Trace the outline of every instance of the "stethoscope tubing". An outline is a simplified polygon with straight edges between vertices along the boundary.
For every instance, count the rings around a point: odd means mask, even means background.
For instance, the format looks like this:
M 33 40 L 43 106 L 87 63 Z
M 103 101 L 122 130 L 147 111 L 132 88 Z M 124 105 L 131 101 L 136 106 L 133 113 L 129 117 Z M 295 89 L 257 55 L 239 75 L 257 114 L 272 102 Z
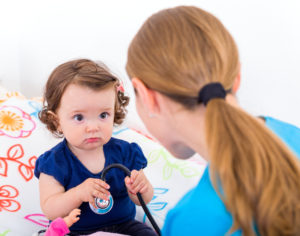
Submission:
M 159 236 L 161 235 L 161 233 L 160 229 L 152 216 L 143 199 L 140 193 L 138 191 L 137 196 L 139 201 L 144 211 L 153 227 Z M 131 173 L 129 169 L 123 165 L 118 163 L 113 163 L 115 164 L 112 164 L 103 169 L 101 176 L 101 180 L 105 181 L 105 177 L 108 171 L 113 168 L 118 168 L 124 171 L 126 175 L 130 177 L 131 175 Z

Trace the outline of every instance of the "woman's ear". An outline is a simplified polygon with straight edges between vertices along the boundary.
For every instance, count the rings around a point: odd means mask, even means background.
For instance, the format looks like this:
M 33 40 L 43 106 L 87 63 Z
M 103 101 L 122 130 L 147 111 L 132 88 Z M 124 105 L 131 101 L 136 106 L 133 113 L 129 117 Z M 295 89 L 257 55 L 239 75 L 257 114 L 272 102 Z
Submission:
M 232 90 L 233 94 L 236 94 L 240 86 L 241 80 L 241 71 L 239 68 L 239 72 L 235 79 L 234 83 L 232 87 Z
M 158 112 L 159 110 L 159 105 L 157 101 L 157 92 L 147 87 L 140 79 L 136 78 L 132 78 L 132 84 L 134 88 L 136 96 L 136 102 L 138 102 L 141 104 L 140 105 L 144 106 L 149 113 L 150 114 L 154 114 Z

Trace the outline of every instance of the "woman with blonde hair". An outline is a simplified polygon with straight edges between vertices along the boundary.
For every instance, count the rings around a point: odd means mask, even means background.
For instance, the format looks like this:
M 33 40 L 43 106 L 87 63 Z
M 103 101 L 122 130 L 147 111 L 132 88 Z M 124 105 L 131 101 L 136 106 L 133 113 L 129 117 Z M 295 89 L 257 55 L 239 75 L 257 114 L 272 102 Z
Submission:
M 300 235 L 300 167 L 298 158 L 300 157 L 300 130 L 296 127 L 270 117 L 253 117 L 238 106 L 235 96 L 240 84 L 240 64 L 237 47 L 231 35 L 217 18 L 205 11 L 193 6 L 181 6 L 160 11 L 149 18 L 134 37 L 129 48 L 126 69 L 135 90 L 137 111 L 148 129 L 175 157 L 186 159 L 196 152 L 208 161 L 208 166 L 197 186 L 183 197 L 176 207 L 168 213 L 162 232 L 163 235 L 266 235 L 270 236 L 283 235 Z

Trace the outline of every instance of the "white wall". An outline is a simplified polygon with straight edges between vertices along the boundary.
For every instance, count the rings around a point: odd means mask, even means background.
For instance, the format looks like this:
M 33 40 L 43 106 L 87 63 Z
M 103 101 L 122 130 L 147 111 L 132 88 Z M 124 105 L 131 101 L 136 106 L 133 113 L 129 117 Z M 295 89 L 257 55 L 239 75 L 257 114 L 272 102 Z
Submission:
M 82 57 L 86 57 L 96 60 L 101 60 L 125 81 L 125 87 L 130 87 L 125 70 L 127 47 L 143 21 L 153 13 L 164 8 L 179 5 L 195 5 L 203 8 L 215 14 L 225 25 L 233 35 L 236 40 L 240 50 L 242 69 L 242 83 L 239 95 L 240 103 L 253 114 L 270 115 L 300 126 L 300 111 L 298 104 L 300 100 L 300 0 L 294 0 L 205 0 L 162 0 L 142 1 L 134 0 L 130 1 L 114 0 L 107 1 L 95 0 L 27 0 L 0 1 L 0 83 L 10 89 L 20 90 L 23 94 L 30 97 L 41 95 L 46 80 L 51 71 L 59 64 L 67 60 Z

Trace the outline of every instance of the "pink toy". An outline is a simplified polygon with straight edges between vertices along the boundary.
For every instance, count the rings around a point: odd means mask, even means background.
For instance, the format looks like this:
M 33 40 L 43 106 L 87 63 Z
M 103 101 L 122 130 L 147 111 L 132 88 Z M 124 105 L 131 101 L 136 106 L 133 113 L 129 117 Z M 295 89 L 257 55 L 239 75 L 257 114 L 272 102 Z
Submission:
M 56 219 L 52 222 L 51 223 L 45 234 L 45 236 L 63 236 L 70 232 L 69 229 L 73 224 L 79 220 L 79 216 L 81 212 L 80 209 L 73 209 L 69 214 L 69 215 L 63 218 L 58 218 Z
M 58 218 L 56 219 L 52 222 L 51 223 L 49 227 L 45 233 L 45 236 L 63 236 L 70 232 L 69 229 L 73 224 L 79 220 L 80 211 L 79 209 L 75 209 L 71 211 L 69 215 L 63 218 Z M 110 233 L 106 232 L 97 232 L 89 235 L 92 236 L 121 236 L 121 234 Z

